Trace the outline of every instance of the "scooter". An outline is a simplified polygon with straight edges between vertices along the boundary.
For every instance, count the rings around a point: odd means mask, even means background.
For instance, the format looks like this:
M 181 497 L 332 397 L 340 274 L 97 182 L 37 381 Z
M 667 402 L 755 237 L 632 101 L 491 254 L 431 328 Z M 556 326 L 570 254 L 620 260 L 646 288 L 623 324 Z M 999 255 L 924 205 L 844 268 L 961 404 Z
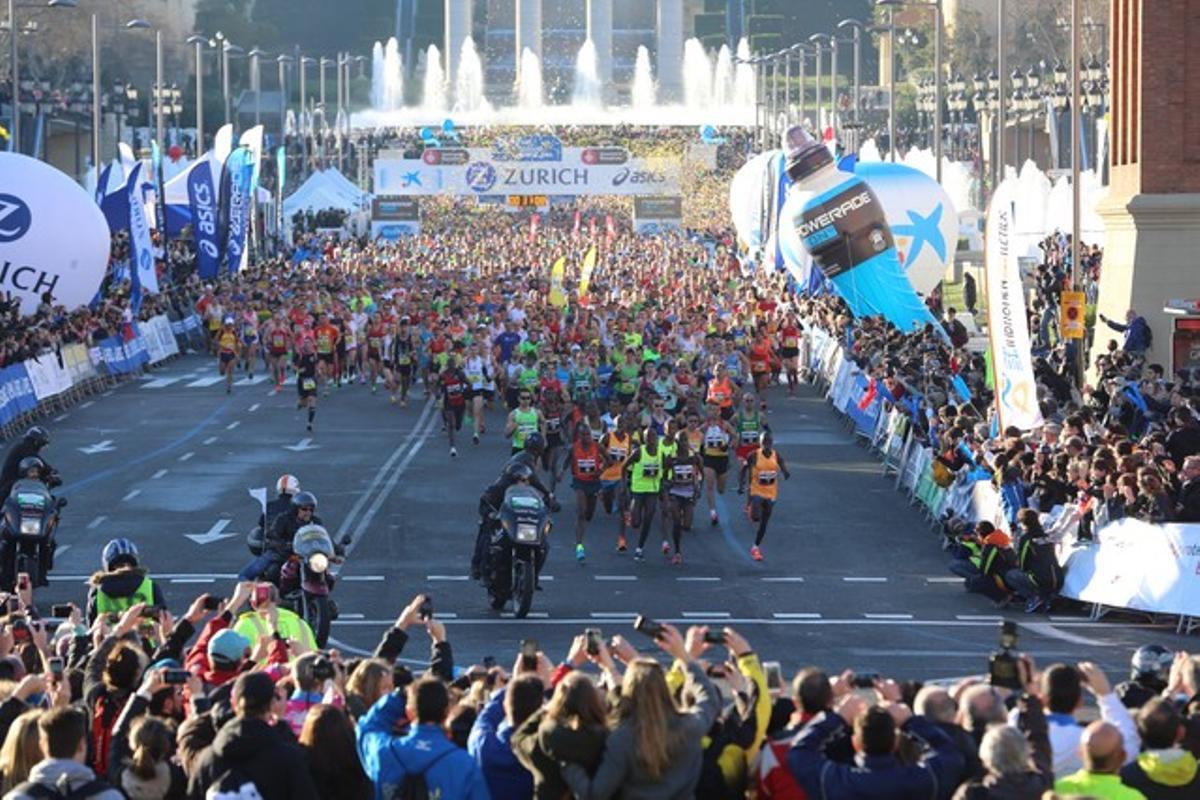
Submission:
M 48 573 L 52 566 L 55 547 L 54 536 L 59 520 L 60 510 L 67 505 L 66 499 L 53 497 L 46 485 L 39 481 L 24 479 L 15 483 L 9 496 L 4 502 L 0 536 L 4 558 L 0 568 L 0 582 L 6 590 L 12 591 L 19 573 L 29 574 L 33 587 L 48 585 Z
M 345 561 L 343 548 L 335 544 L 326 529 L 319 525 L 306 525 L 297 531 L 292 540 L 292 554 L 282 566 L 279 578 L 281 605 L 290 609 L 308 623 L 313 632 L 318 648 L 324 648 L 329 638 L 331 624 L 338 616 L 337 606 L 330 596 L 340 570 Z
M 525 618 L 530 611 L 539 573 L 545 559 L 549 532 L 552 526 L 549 510 L 538 492 L 528 487 L 514 486 L 508 490 L 494 521 L 499 523 L 493 528 L 488 557 L 489 572 L 488 589 L 491 608 L 501 610 L 512 600 L 515 618 Z

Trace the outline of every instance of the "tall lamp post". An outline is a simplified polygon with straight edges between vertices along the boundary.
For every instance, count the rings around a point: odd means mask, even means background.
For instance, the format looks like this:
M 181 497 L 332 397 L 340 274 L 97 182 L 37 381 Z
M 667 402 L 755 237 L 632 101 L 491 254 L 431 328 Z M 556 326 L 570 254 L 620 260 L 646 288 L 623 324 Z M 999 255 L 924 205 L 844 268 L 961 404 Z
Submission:
M 100 137 L 102 106 L 102 100 L 100 88 L 100 71 L 97 17 L 93 12 L 90 20 L 92 73 L 91 92 L 92 139 L 91 144 L 93 166 L 97 171 L 97 180 L 99 176 L 100 150 Z M 66 9 L 77 8 L 78 0 L 49 0 L 48 7 Z
M 838 29 L 852 28 L 853 32 L 852 40 L 853 50 L 853 88 L 852 95 L 854 108 L 852 117 L 855 124 L 859 124 L 861 109 L 861 73 L 861 35 L 865 25 L 857 19 L 848 18 L 840 21 L 837 25 Z
M 250 74 L 251 88 L 255 95 L 254 104 L 254 115 L 255 125 L 261 124 L 261 58 L 269 55 L 266 52 L 255 46 L 248 54 L 250 61 Z
M 823 133 L 823 128 L 820 117 L 822 109 L 822 60 L 825 43 L 831 38 L 826 34 L 817 33 L 810 36 L 809 41 L 814 46 L 815 62 L 815 122 L 819 138 Z
M 163 56 L 161 31 L 144 19 L 134 19 L 127 22 L 125 28 L 132 30 L 153 30 L 155 34 L 155 59 L 156 67 L 154 88 L 152 95 L 155 107 L 155 137 L 161 146 L 164 140 L 164 133 L 165 127 L 163 109 Z
M 1080 144 L 1082 132 L 1081 105 L 1082 98 L 1081 73 L 1082 50 L 1081 45 L 1082 25 L 1081 0 L 1071 0 L 1071 43 L 1070 50 L 1071 72 L 1071 143 L 1072 231 L 1070 249 L 1072 288 L 1076 291 L 1083 291 L 1080 260 L 1081 200 L 1080 176 L 1081 168 L 1081 151 Z M 1083 341 L 1076 341 L 1076 370 L 1079 386 L 1083 385 L 1085 363 Z
M 280 54 L 276 59 L 278 66 L 278 83 L 280 94 L 280 128 L 282 132 L 286 133 L 286 127 L 285 122 L 288 104 L 287 72 L 289 68 L 296 60 L 291 56 L 286 54 Z
M 196 130 L 196 156 L 199 157 L 205 151 L 205 137 L 203 99 L 203 57 L 205 50 L 215 46 L 214 42 L 201 35 L 192 35 L 185 42 L 194 46 L 195 67 L 196 71 L 195 80 L 196 104 L 195 114 Z
M 889 8 L 889 23 L 894 19 L 891 15 L 896 7 L 911 6 L 924 7 L 933 10 L 935 19 L 934 36 L 933 128 L 935 132 L 933 146 L 936 168 L 936 178 L 940 184 L 942 177 L 942 142 L 943 78 L 942 47 L 945 23 L 941 0 L 926 0 L 922 2 L 915 0 L 876 0 L 876 5 Z

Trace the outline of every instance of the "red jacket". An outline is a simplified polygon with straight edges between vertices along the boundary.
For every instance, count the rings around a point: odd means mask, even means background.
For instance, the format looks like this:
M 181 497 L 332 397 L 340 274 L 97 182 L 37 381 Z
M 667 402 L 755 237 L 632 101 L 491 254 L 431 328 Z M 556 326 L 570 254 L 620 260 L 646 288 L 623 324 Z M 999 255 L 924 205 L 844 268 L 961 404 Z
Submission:
M 190 671 L 198 670 L 201 678 L 206 684 L 213 687 L 222 685 L 236 678 L 241 670 L 215 670 L 210 662 L 207 652 L 208 642 L 220 631 L 230 626 L 231 616 L 229 612 L 213 617 L 205 626 L 198 639 L 186 655 L 184 667 Z

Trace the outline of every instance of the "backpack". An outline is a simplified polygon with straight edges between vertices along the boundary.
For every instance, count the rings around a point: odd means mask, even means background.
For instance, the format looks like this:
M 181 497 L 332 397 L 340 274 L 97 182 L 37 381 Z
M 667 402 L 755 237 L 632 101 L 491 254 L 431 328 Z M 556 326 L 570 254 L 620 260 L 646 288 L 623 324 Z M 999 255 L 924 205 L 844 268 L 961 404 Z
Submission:
M 68 782 L 64 774 L 53 788 L 42 783 L 28 782 L 21 784 L 12 791 L 19 796 L 24 796 L 47 800 L 82 800 L 112 790 L 111 786 L 102 780 L 94 779 L 85 783 L 74 790 L 70 789 Z
M 404 779 L 388 800 L 429 800 L 432 796 L 424 775 L 439 761 L 447 755 L 454 752 L 456 748 L 450 748 L 430 761 L 422 771 L 407 774 Z
M 204 793 L 205 800 L 262 800 L 262 796 L 251 778 L 237 767 L 231 767 L 219 775 Z

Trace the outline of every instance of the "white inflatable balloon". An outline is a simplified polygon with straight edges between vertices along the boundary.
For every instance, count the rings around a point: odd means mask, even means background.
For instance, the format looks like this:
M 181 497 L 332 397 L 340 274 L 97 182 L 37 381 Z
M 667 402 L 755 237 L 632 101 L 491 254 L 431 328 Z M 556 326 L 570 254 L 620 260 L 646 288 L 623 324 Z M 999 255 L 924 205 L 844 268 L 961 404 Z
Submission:
M 55 303 L 73 309 L 92 300 L 103 278 L 110 253 L 110 232 L 104 216 L 90 195 L 66 174 L 39 160 L 18 154 L 3 152 L 0 156 L 0 290 L 20 298 L 22 313 L 31 313 L 37 309 L 42 292 L 51 291 Z

